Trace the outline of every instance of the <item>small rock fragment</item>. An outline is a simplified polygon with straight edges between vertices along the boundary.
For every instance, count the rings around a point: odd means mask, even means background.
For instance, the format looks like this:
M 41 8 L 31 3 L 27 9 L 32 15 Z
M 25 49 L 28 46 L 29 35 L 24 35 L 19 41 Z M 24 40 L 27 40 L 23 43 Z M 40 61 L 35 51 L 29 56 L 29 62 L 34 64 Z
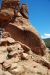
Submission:
M 8 55 L 11 57 L 15 57 L 17 55 L 17 51 L 11 51 Z
M 20 74 L 24 72 L 24 68 L 20 65 L 17 64 L 16 66 L 17 68 L 12 69 L 14 70 L 10 70 L 11 73 L 16 74 Z
M 22 59 L 28 59 L 28 54 L 26 53 L 22 53 L 21 58 Z
M 20 61 L 20 59 L 17 55 L 16 57 L 12 58 L 13 63 L 16 63 Z
M 12 63 L 11 66 L 10 70 L 11 69 L 12 70 L 16 68 L 17 68 L 18 63 L 17 65 L 17 63 Z
M 3 67 L 7 69 L 8 68 L 10 68 L 13 61 L 10 59 L 11 60 L 7 60 L 3 63 Z

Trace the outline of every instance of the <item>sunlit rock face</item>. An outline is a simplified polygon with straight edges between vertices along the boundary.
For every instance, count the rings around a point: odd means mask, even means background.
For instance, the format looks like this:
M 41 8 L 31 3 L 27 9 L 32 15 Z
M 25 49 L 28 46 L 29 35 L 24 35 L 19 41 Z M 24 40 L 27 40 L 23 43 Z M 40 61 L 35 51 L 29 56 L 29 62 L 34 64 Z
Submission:
M 24 44 L 25 44 L 31 48 L 33 52 L 38 53 L 36 54 L 44 55 L 45 51 L 45 45 L 42 41 L 39 35 L 35 29 L 31 27 L 31 25 L 28 20 L 29 19 L 26 19 L 22 17 L 15 17 L 17 18 L 13 21 L 15 22 L 10 22 L 7 24 L 2 25 L 1 28 L 2 26 L 5 30 L 6 31 L 10 33 L 12 37 L 13 38 L 17 41 L 19 41 L 23 43 Z
M 50 75 L 50 61 L 48 59 L 47 55 L 48 54 L 49 55 L 48 49 L 47 51 L 46 49 L 47 53 L 47 54 L 45 52 L 45 56 L 38 55 L 33 52 L 30 47 L 29 47 L 25 44 L 24 44 L 19 41 L 15 41 L 11 36 L 9 32 L 4 32 L 2 33 L 3 35 L 0 41 L 0 75 L 21 75 L 19 74 L 24 75 L 40 75 L 38 74 L 43 75 Z
M 3 0 L 3 3 L 2 8 L 0 12 L 0 75 L 50 75 L 50 52 L 46 47 L 44 42 L 41 38 L 39 34 L 34 27 L 32 27 L 29 21 L 28 14 L 28 9 L 26 5 L 27 4 L 22 4 L 22 7 L 20 4 L 20 0 Z M 9 3 L 9 7 L 8 5 Z
M 44 43 L 41 39 L 38 33 L 35 28 L 31 27 L 31 24 L 29 23 L 28 14 L 28 9 L 26 5 L 24 4 L 23 3 L 21 7 L 20 5 L 20 1 L 16 0 L 15 1 L 13 0 L 14 1 L 10 0 L 11 1 L 5 0 L 7 1 L 4 0 L 3 3 L 2 8 L 0 14 L 0 27 L 5 29 L 5 31 L 9 32 L 11 34 L 12 38 L 13 38 L 17 41 L 23 42 L 22 43 L 27 45 L 27 46 L 31 48 L 32 51 L 38 54 L 43 55 L 45 54 L 45 48 L 46 48 Z M 7 5 L 10 4 L 9 6 Z M 15 3 L 16 3 L 16 4 L 15 5 Z

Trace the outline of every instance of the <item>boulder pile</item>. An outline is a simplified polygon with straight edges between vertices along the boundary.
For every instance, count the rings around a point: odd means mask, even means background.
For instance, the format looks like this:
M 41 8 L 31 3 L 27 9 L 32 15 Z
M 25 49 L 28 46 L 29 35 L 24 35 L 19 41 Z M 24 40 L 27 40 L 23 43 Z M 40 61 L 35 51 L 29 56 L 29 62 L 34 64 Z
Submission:
M 0 75 L 50 75 L 50 60 L 48 59 L 47 58 L 49 58 L 50 54 L 49 53 L 48 51 L 50 51 L 46 49 L 46 53 L 47 53 L 48 53 L 48 57 L 47 56 L 47 54 L 43 55 L 45 56 L 38 55 L 34 53 L 31 49 L 31 48 L 26 45 L 21 43 L 22 42 L 16 41 L 8 35 L 11 35 L 7 32 L 2 33 L 5 35 L 3 37 L 0 41 Z

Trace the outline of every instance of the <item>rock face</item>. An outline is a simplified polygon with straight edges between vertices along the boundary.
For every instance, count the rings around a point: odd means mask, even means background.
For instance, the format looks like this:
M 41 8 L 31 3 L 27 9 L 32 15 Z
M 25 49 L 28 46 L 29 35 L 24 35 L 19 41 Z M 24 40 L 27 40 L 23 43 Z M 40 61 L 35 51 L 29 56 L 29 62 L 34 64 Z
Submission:
M 8 35 L 10 34 L 6 35 L 4 34 L 7 32 L 3 33 L 5 37 L 2 38 L 0 42 L 0 75 L 50 75 L 50 62 L 47 58 L 49 57 L 46 56 L 48 54 L 44 54 L 46 55 L 45 56 L 44 56 L 38 55 L 34 53 L 31 49 L 31 47 L 30 49 L 27 45 L 20 43 L 22 42 L 16 41 L 12 38 L 9 36 Z M 49 56 L 49 52 L 47 52 L 48 53 Z M 12 40 L 9 40 L 10 39 Z
M 6 24 L 3 26 L 5 30 L 5 31 L 9 32 L 11 34 L 12 38 L 14 38 L 16 41 L 19 41 L 22 42 L 23 44 L 25 44 L 31 48 L 32 51 L 34 52 L 41 55 L 44 55 L 45 54 L 45 44 L 42 41 L 37 32 L 35 31 L 35 29 L 33 29 L 31 26 L 29 26 L 29 23 L 27 19 L 24 18 L 21 19 L 21 17 L 20 18 L 16 18 L 14 23 L 10 23 L 7 25 Z M 22 20 L 24 20 L 22 21 Z M 22 23 L 23 22 L 23 23 Z
M 2 8 L 0 12 L 0 75 L 50 75 L 50 53 L 48 49 L 46 47 L 44 42 L 39 35 L 35 28 L 32 28 L 28 18 L 28 9 L 26 5 L 27 4 L 22 4 L 22 7 L 20 4 L 20 0 L 3 0 L 3 3 Z
M 3 3 L 2 8 L 0 14 L 0 27 L 5 29 L 5 31 L 10 33 L 12 38 L 16 39 L 15 40 L 15 41 L 19 41 L 24 44 L 26 44 L 29 48 L 30 46 L 31 50 L 37 54 L 44 55 L 45 53 L 46 46 L 45 45 L 43 41 L 39 35 L 35 28 L 32 28 L 30 22 L 29 24 L 28 15 L 28 9 L 26 5 L 24 4 L 22 4 L 21 8 L 20 5 L 20 1 L 16 0 L 15 1 L 13 0 L 14 1 L 9 0 L 11 1 L 5 0 L 7 1 L 4 0 Z M 10 4 L 9 8 L 8 5 L 6 4 L 10 3 Z M 14 4 L 17 3 L 16 5 Z M 13 6 L 13 7 L 12 8 L 12 6 Z M 6 7 L 7 7 L 7 8 L 6 9 Z

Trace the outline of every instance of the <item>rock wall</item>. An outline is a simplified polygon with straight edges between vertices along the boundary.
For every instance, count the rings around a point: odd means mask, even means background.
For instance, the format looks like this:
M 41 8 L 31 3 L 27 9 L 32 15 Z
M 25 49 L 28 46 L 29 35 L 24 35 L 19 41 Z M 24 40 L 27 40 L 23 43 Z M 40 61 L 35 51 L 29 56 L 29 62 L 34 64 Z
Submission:
M 41 38 L 39 34 L 34 27 L 32 27 L 29 21 L 28 16 L 28 9 L 26 5 L 24 3 L 20 8 L 20 0 L 9 0 L 9 1 L 7 0 L 2 1 L 5 2 L 1 11 L 0 12 L 0 34 L 1 32 L 0 37 L 1 35 L 0 40 L 0 75 L 50 75 L 50 52 L 46 47 L 45 43 L 44 42 Z M 17 4 L 17 10 L 18 8 L 17 13 L 14 7 L 16 7 Z M 8 6 L 8 5 L 10 1 L 10 6 Z
M 28 20 L 24 18 L 20 17 L 17 17 L 13 23 L 11 22 L 0 27 L 3 27 L 5 30 L 6 31 L 10 33 L 12 37 L 13 38 L 17 41 L 23 42 L 22 43 L 27 45 L 27 46 L 31 48 L 32 51 L 38 54 L 43 55 L 45 54 L 45 49 L 46 47 L 44 42 L 42 42 L 42 40 L 39 35 L 37 31 L 33 28 L 31 26 Z
M 46 57 L 46 55 L 48 54 L 49 56 L 49 52 L 48 51 L 50 50 L 46 50 L 47 52 L 48 53 L 46 54 L 45 52 L 45 56 L 43 56 L 38 55 L 33 52 L 28 46 L 24 44 L 19 41 L 16 41 L 12 38 L 11 38 L 9 33 L 7 32 L 2 33 L 4 34 L 1 40 L 0 41 L 0 75 L 50 75 L 50 62 L 47 58 L 49 57 Z

